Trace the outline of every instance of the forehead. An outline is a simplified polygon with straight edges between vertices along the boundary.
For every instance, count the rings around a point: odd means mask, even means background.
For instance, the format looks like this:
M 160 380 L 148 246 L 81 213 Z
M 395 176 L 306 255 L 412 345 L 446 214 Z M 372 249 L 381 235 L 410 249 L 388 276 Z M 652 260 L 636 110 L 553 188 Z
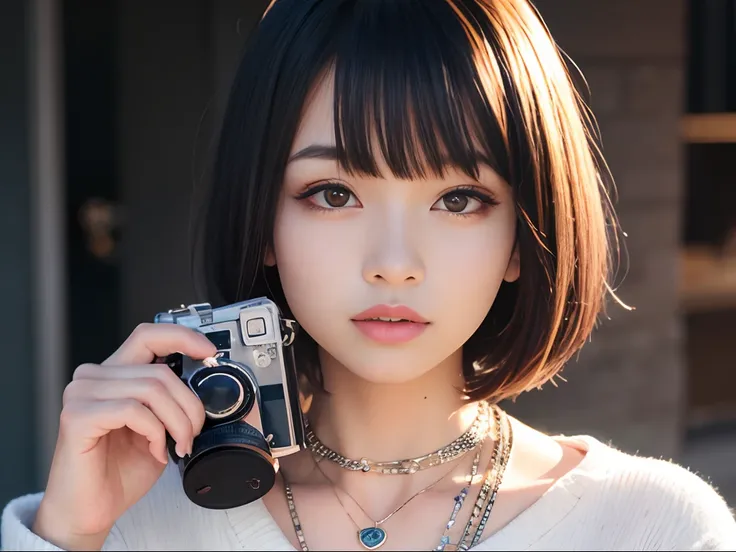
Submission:
M 335 146 L 334 111 L 334 75 L 333 71 L 329 71 L 317 79 L 310 93 L 305 101 L 300 122 L 291 149 L 292 154 L 314 144 Z

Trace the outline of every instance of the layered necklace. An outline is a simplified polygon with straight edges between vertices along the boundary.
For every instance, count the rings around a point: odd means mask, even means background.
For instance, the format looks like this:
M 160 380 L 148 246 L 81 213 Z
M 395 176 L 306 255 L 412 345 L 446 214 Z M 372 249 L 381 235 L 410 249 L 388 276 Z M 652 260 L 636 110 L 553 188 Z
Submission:
M 465 432 L 451 443 L 435 451 L 418 457 L 393 461 L 375 461 L 364 457 L 358 460 L 347 458 L 323 444 L 307 424 L 306 441 L 314 456 L 317 468 L 326 479 L 341 506 L 356 527 L 358 542 L 367 550 L 379 549 L 388 539 L 387 530 L 381 526 L 416 498 L 434 487 L 455 470 L 455 466 L 427 486 L 415 493 L 381 520 L 373 520 L 361 505 L 345 489 L 339 489 L 352 500 L 371 522 L 371 525 L 360 525 L 350 514 L 337 491 L 337 486 L 325 473 L 319 464 L 326 460 L 350 471 L 369 472 L 392 475 L 411 474 L 458 459 L 475 450 L 471 471 L 466 478 L 466 484 L 454 498 L 452 510 L 435 551 L 467 550 L 479 542 L 491 512 L 509 457 L 513 440 L 511 428 L 507 415 L 497 407 L 482 401 L 479 405 L 476 419 Z M 471 514 L 458 541 L 453 544 L 449 536 L 477 475 L 483 443 L 489 435 L 493 435 L 495 445 Z M 288 482 L 284 480 L 285 492 L 291 517 L 299 543 L 303 551 L 308 552 L 308 548 L 293 499 L 293 494 Z
M 483 401 L 478 404 L 478 412 L 471 426 L 460 436 L 449 444 L 437 450 L 415 458 L 393 461 L 376 461 L 365 458 L 358 460 L 349 459 L 326 446 L 317 438 L 307 420 L 306 423 L 306 439 L 307 445 L 315 456 L 324 458 L 347 470 L 366 472 L 375 472 L 394 475 L 399 474 L 411 474 L 460 458 L 468 452 L 476 449 L 485 439 L 491 430 L 491 408 L 487 402 Z

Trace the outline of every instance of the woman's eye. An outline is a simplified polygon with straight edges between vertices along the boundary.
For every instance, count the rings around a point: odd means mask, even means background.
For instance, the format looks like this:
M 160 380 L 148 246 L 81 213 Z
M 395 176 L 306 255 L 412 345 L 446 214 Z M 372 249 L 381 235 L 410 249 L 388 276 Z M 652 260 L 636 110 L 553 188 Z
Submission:
M 454 194 L 443 196 L 442 201 L 445 208 L 449 211 L 456 213 L 463 212 L 467 207 L 471 200 L 468 196 L 463 194 L 453 193 Z M 476 202 L 479 200 L 475 200 Z
M 344 186 L 332 184 L 324 184 L 308 189 L 297 197 L 298 200 L 306 199 L 314 208 L 327 210 L 354 207 L 359 205 L 353 193 Z
M 477 213 L 496 203 L 491 197 L 474 190 L 466 191 L 454 191 L 446 194 L 436 202 L 432 209 L 436 210 L 447 211 L 451 213 L 464 215 Z
M 348 203 L 352 194 L 348 191 L 342 188 L 331 188 L 333 189 L 324 190 L 321 195 L 327 205 L 334 208 L 345 207 Z

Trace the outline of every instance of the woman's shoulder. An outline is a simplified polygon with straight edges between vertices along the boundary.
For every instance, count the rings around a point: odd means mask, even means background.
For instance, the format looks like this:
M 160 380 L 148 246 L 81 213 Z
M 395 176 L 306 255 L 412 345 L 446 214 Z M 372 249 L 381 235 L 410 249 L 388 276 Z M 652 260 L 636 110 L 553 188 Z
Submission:
M 736 549 L 736 520 L 724 499 L 706 478 L 671 460 L 626 453 L 614 446 L 587 435 L 561 438 L 585 443 L 587 453 L 583 461 L 560 482 L 560 486 L 579 497 L 576 514 L 587 518 L 586 526 L 589 530 L 601 532 L 625 546 L 639 549 L 668 548 L 697 550 Z
M 674 460 L 628 453 L 621 450 L 612 443 L 602 441 L 587 434 L 573 437 L 562 437 L 566 439 L 581 441 L 587 446 L 588 453 L 579 467 L 581 477 L 603 484 L 608 490 L 619 489 L 623 492 L 634 493 L 640 500 L 650 497 L 654 500 L 666 499 L 670 501 L 689 498 L 707 505 L 725 506 L 725 502 L 705 476 L 692 471 Z

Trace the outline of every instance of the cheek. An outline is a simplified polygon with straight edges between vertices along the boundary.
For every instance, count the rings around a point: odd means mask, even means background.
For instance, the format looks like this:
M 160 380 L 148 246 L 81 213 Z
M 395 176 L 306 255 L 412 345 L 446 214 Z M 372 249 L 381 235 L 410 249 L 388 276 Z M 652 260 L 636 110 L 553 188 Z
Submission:
M 276 220 L 274 235 L 274 252 L 283 290 L 291 310 L 303 326 L 309 331 L 310 317 L 317 316 L 321 318 L 335 313 L 341 302 L 339 299 L 344 290 L 350 263 L 350 248 L 346 247 L 348 237 L 343 233 L 336 233 L 330 230 L 331 226 L 310 213 L 304 213 L 302 209 L 286 207 L 280 210 Z
M 474 329 L 482 322 L 492 305 L 505 275 L 513 248 L 515 224 L 512 217 L 504 216 L 495 217 L 492 215 L 481 225 L 457 231 L 450 240 L 446 232 L 444 237 L 437 236 L 434 241 L 436 245 L 432 253 L 432 263 L 428 266 L 427 279 L 434 291 L 434 295 L 442 306 L 442 311 L 452 321 L 462 321 L 458 326 L 467 324 Z

